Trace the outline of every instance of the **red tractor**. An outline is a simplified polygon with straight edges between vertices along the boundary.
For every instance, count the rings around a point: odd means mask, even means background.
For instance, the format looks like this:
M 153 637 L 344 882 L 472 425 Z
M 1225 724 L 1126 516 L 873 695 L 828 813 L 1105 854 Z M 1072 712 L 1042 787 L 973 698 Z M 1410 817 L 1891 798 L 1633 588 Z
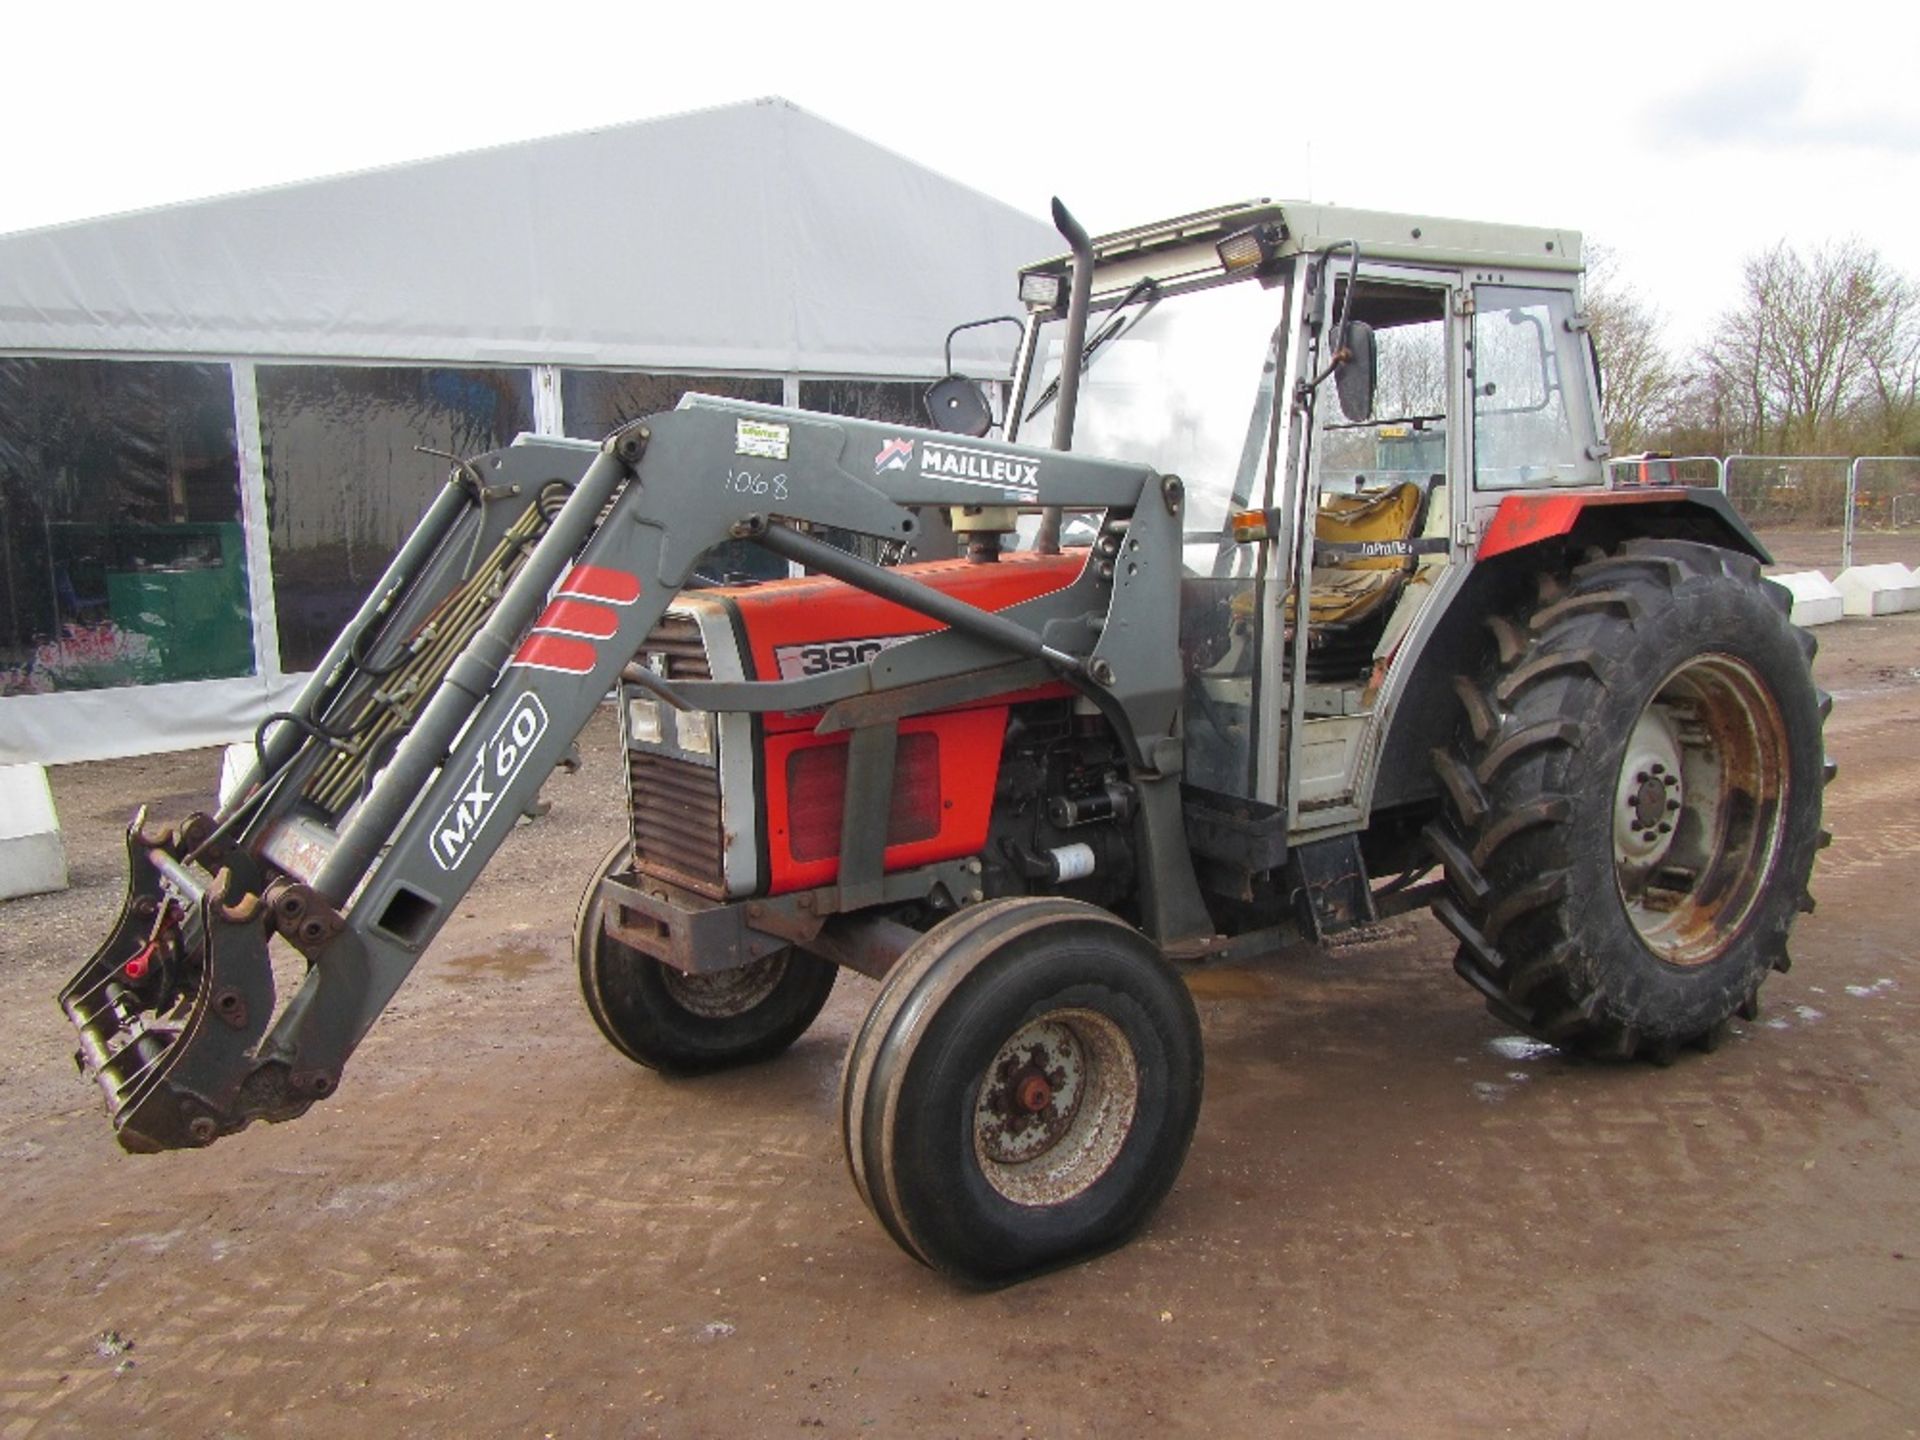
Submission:
M 585 889 L 576 942 L 586 1002 L 611 1044 L 640 1064 L 685 1073 L 766 1058 L 807 1030 L 844 965 L 884 980 L 847 1058 L 841 1107 L 848 1161 L 861 1196 L 908 1253 L 962 1280 L 997 1283 L 1124 1240 L 1178 1176 L 1202 1099 L 1202 1036 L 1180 969 L 1430 906 L 1460 941 L 1455 966 L 1506 1022 L 1573 1053 L 1667 1061 L 1688 1044 L 1710 1050 L 1786 955 L 1821 834 L 1823 698 L 1759 545 L 1716 489 L 1607 485 L 1575 234 L 1263 202 L 1090 239 L 1059 209 L 1070 252 L 1019 277 L 1028 316 L 1012 377 L 997 394 L 952 377 L 930 396 L 934 428 L 918 429 L 700 397 L 592 444 L 530 438 L 462 465 L 292 708 L 260 727 L 253 770 L 219 813 L 129 835 L 130 894 L 111 936 L 60 997 L 128 1149 L 205 1145 L 255 1119 L 286 1120 L 335 1091 L 347 1058 L 602 698 L 618 691 L 632 830 Z M 705 552 L 744 540 L 811 573 L 741 587 L 689 589 Z M 304 955 L 305 981 L 276 996 L 269 945 Z M 868 536 L 861 554 L 825 543 L 828 531 Z

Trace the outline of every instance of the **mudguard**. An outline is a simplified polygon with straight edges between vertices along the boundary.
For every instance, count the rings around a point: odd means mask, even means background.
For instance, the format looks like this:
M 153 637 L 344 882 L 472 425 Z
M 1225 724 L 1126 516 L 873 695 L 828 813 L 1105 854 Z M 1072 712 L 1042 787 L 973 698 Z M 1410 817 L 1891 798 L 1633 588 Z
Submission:
M 1620 490 L 1590 493 L 1529 493 L 1504 496 L 1482 536 L 1476 556 L 1481 561 L 1570 534 L 1581 521 L 1605 511 L 1611 528 L 1663 534 L 1676 520 L 1702 532 L 1696 537 L 1746 553 L 1767 564 L 1771 556 L 1718 488 L 1702 487 L 1681 489 Z M 1633 511 L 1621 512 L 1618 507 L 1633 507 Z

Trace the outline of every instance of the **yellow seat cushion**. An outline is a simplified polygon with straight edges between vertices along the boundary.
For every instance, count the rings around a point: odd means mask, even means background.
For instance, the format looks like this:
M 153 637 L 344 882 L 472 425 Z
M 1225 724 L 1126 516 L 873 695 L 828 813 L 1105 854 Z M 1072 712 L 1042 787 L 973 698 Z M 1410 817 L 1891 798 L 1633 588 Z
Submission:
M 1394 599 L 1413 564 L 1411 557 L 1355 557 L 1314 565 L 1311 576 L 1309 625 L 1349 624 L 1364 619 Z M 1423 496 L 1421 487 L 1409 481 L 1374 496 L 1325 495 L 1315 518 L 1315 539 L 1322 542 L 1344 544 L 1411 539 Z M 1286 620 L 1292 621 L 1295 597 L 1288 595 L 1285 607 Z
M 1412 536 L 1423 494 L 1421 486 L 1408 482 L 1373 496 L 1343 495 L 1324 496 L 1315 520 L 1315 539 L 1330 543 L 1406 540 Z M 1399 557 L 1355 558 L 1339 560 L 1336 570 L 1389 570 L 1410 568 L 1407 559 Z M 1329 567 L 1316 567 L 1316 590 L 1320 571 Z

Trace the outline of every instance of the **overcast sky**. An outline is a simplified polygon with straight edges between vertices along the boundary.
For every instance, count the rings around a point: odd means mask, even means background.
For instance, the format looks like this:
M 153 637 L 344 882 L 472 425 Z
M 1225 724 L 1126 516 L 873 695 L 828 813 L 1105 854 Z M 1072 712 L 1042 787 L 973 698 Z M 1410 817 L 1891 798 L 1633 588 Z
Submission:
M 1230 200 L 1290 197 L 1576 228 L 1612 247 L 1626 277 L 1669 317 L 1675 341 L 1696 339 L 1735 297 L 1741 258 L 1783 237 L 1804 245 L 1855 234 L 1920 279 L 1920 7 L 1907 0 L 1721 4 L 1319 5 L 1092 7 L 872 4 L 489 4 L 95 4 L 8 7 L 6 84 L 0 87 L 0 233 L 774 94 L 1038 216 L 1058 192 L 1096 233 Z M 849 194 L 848 206 L 882 206 L 887 196 Z M 581 224 L 592 224 L 593 196 L 580 195 Z

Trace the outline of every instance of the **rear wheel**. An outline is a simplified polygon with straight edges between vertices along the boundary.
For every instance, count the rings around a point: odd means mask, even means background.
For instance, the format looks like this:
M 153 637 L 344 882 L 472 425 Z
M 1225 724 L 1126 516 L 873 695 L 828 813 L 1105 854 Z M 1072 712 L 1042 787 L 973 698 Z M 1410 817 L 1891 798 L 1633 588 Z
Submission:
M 862 1198 L 900 1246 L 935 1269 L 973 1284 L 1002 1283 L 1118 1244 L 1141 1227 L 1171 1188 L 1192 1137 L 1202 1092 L 1202 1061 L 1197 1016 L 1185 986 L 1149 941 L 1117 918 L 1091 905 L 1054 898 L 1017 898 L 964 910 L 927 933 L 896 964 L 850 1050 L 842 1086 L 843 1131 L 850 1169 Z
M 1453 892 L 1435 911 L 1462 941 L 1455 966 L 1503 1018 L 1538 1037 L 1579 1053 L 1666 1059 L 1688 1041 L 1711 1047 L 1735 1011 L 1753 1010 L 1767 971 L 1787 968 L 1786 936 L 1798 911 L 1811 908 L 1807 882 L 1818 845 L 1824 763 L 1820 728 L 1828 702 L 1811 681 L 1812 639 L 1789 624 L 1785 592 L 1765 582 L 1752 559 L 1700 544 L 1640 539 L 1540 583 L 1540 600 L 1528 614 L 1491 621 L 1500 652 L 1488 673 L 1456 682 L 1468 720 L 1455 747 L 1434 755 L 1449 798 L 1448 818 L 1428 830 Z
M 715 1070 L 770 1057 L 786 1049 L 811 1025 L 831 992 L 838 970 L 833 964 L 788 946 L 741 967 L 705 974 L 687 974 L 605 934 L 600 881 L 631 867 L 631 843 L 623 842 L 613 849 L 582 897 L 575 924 L 575 952 L 583 995 L 596 1024 L 614 1047 L 638 1063 L 660 1071 L 686 1073 Z

